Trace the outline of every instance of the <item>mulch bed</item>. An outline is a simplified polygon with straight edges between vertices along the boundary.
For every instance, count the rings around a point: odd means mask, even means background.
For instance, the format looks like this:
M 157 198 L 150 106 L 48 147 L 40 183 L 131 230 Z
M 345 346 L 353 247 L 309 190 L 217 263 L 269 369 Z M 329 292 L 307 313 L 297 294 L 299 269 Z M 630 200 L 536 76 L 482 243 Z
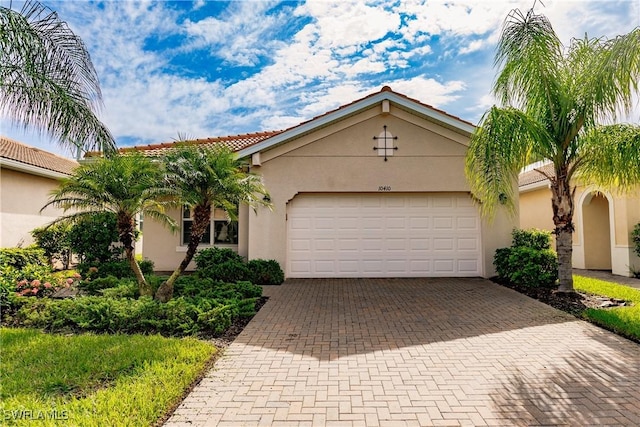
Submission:
M 583 311 L 589 308 L 595 308 L 599 309 L 612 308 L 628 305 L 625 301 L 596 295 L 588 294 L 576 291 L 572 293 L 557 292 L 555 288 L 519 286 L 497 280 L 493 280 L 497 283 L 542 302 L 555 308 L 581 318 Z

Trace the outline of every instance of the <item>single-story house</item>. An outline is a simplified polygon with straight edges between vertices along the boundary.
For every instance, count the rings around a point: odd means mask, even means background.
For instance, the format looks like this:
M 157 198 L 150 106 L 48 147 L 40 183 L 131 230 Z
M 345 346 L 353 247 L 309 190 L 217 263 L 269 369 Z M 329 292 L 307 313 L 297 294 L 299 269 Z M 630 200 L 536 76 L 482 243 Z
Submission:
M 259 208 L 256 213 L 241 205 L 238 224 L 227 224 L 224 212 L 215 212 L 205 246 L 230 247 L 249 259 L 275 259 L 280 263 L 287 277 L 375 277 L 492 276 L 494 272 L 492 262 L 495 249 L 509 245 L 512 231 L 519 219 L 500 211 L 491 223 L 481 217 L 471 196 L 464 172 L 464 157 L 475 125 L 396 92 L 386 86 L 381 90 L 286 130 L 195 140 L 197 144 L 225 144 L 235 149 L 240 157 L 248 159 L 251 170 L 261 175 L 270 194 L 274 209 Z M 144 219 L 143 257 L 154 260 L 156 270 L 173 270 L 183 258 L 186 247 L 185 239 L 191 220 L 188 211 L 176 210 L 172 213 L 181 225 L 181 233 L 173 234 L 151 219 Z M 171 143 L 135 147 L 151 156 L 155 156 L 172 147 Z
M 575 212 L 574 216 L 573 253 L 572 261 L 575 269 L 611 270 L 613 274 L 632 277 L 631 269 L 640 269 L 640 260 L 634 252 L 631 233 L 635 225 L 640 223 L 640 191 L 622 195 L 602 190 L 593 185 L 578 185 L 574 197 Z M 553 167 L 549 164 L 538 164 L 522 172 L 519 177 L 519 202 L 520 222 L 521 228 L 536 228 L 552 231 L 554 228 L 549 179 L 535 169 L 541 169 L 548 174 L 553 174 Z
M 62 210 L 50 207 L 40 213 L 41 208 L 48 202 L 50 192 L 57 187 L 61 178 L 68 177 L 77 166 L 77 162 L 19 142 L 0 136 L 0 221 L 1 225 L 0 242 L 0 247 L 26 246 L 34 242 L 29 231 L 49 223 L 62 215 Z

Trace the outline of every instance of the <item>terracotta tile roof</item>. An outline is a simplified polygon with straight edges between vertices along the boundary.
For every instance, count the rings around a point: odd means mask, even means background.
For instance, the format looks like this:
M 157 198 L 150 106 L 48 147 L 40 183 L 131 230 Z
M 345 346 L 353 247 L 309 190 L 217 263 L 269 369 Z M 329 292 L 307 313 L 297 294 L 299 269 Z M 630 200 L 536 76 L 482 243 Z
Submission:
M 191 140 L 186 142 L 206 147 L 211 147 L 219 145 L 223 145 L 230 148 L 234 151 L 239 151 L 262 141 L 282 132 L 280 131 L 272 131 L 268 132 L 261 132 L 227 136 L 206 138 Z M 155 157 L 160 155 L 167 150 L 173 148 L 176 142 L 162 143 L 130 147 L 120 149 L 121 152 L 125 152 L 138 151 L 147 156 Z
M 549 175 L 554 175 L 554 168 L 551 163 L 547 163 L 535 169 L 526 171 L 519 174 L 519 187 L 529 185 L 547 180 L 547 178 L 541 173 L 537 171 L 540 170 Z
M 25 164 L 60 173 L 70 175 L 75 168 L 79 165 L 76 161 L 59 156 L 54 154 L 16 141 L 0 135 L 0 157 Z
M 279 134 L 292 130 L 319 119 L 344 109 L 377 95 L 379 92 L 375 92 L 362 98 L 349 103 L 300 123 L 287 129 L 278 131 L 269 131 L 209 138 L 190 140 L 189 142 L 205 146 L 213 146 L 219 144 L 223 144 L 229 147 L 235 151 L 239 151 Z M 156 156 L 161 155 L 164 151 L 173 147 L 176 142 L 167 142 L 162 143 L 121 148 L 121 152 L 139 151 L 149 156 Z M 391 92 L 398 96 L 451 118 L 465 124 L 475 126 L 473 123 L 469 122 L 426 104 L 402 94 L 395 92 L 388 86 L 384 86 L 380 92 Z M 97 151 L 91 153 L 87 153 L 85 157 L 101 156 Z

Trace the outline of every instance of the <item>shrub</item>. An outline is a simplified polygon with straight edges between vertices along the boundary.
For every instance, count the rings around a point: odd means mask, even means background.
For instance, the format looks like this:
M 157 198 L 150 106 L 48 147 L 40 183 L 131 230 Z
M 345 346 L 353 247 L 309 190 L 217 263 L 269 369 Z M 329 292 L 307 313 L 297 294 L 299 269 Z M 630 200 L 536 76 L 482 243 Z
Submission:
M 113 261 L 102 262 L 80 263 L 77 267 L 83 276 L 93 280 L 97 278 L 104 278 L 110 276 L 118 278 L 134 278 L 135 275 L 127 260 L 111 260 Z M 150 275 L 153 273 L 154 265 L 151 260 L 145 260 L 138 263 L 144 276 Z
M 513 245 L 508 248 L 501 248 L 496 251 L 494 258 L 494 265 L 499 279 L 518 286 L 539 287 L 547 287 L 554 286 L 558 276 L 558 265 L 556 253 L 550 249 L 550 233 L 538 230 L 513 230 Z
M 117 258 L 121 255 L 123 251 L 122 247 L 118 245 L 119 239 L 117 228 L 117 219 L 115 214 L 110 212 L 104 212 L 82 218 L 73 225 L 70 231 L 69 240 L 72 251 L 79 256 L 81 262 L 106 262 Z
M 512 232 L 512 247 L 527 247 L 533 249 L 540 250 L 551 249 L 551 234 L 549 231 L 536 229 L 514 229 Z
M 280 285 L 284 280 L 284 274 L 278 262 L 274 260 L 255 259 L 248 262 L 247 264 L 250 273 L 249 276 L 251 282 L 257 285 Z
M 103 290 L 109 288 L 114 288 L 120 285 L 121 281 L 119 278 L 112 276 L 108 276 L 106 277 L 100 277 L 93 279 L 87 279 L 82 281 L 78 284 L 78 288 L 83 291 L 90 295 L 98 295 Z
M 195 255 L 194 259 L 198 270 L 202 270 L 205 269 L 228 262 L 243 263 L 244 259 L 234 251 L 228 248 L 217 248 L 208 248 L 200 251 Z
M 234 283 L 240 281 L 246 281 L 250 279 L 250 273 L 249 269 L 245 263 L 232 260 L 226 261 L 220 264 L 210 266 L 206 268 L 197 270 L 197 276 L 203 278 L 210 278 L 219 281 L 230 283 Z
M 47 261 L 44 250 L 35 246 L 31 246 L 27 248 L 4 248 L 0 249 L 0 267 L 4 267 L 9 266 L 19 270 L 24 268 L 29 264 L 36 264 L 45 267 L 47 266 Z
M 69 268 L 71 260 L 71 250 L 70 235 L 71 225 L 63 223 L 57 223 L 48 227 L 36 228 L 30 232 L 39 247 L 43 249 L 46 256 L 49 262 L 52 267 L 56 261 L 61 263 L 65 268 Z
M 631 234 L 633 245 L 634 243 L 634 251 L 639 258 L 640 256 L 640 223 L 639 223 L 635 225 L 633 230 Z

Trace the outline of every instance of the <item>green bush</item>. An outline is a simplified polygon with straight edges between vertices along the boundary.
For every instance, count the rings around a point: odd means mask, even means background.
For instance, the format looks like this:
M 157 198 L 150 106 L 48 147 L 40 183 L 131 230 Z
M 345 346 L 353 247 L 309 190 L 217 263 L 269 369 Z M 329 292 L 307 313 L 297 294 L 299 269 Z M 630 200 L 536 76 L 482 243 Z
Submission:
M 634 243 L 634 251 L 639 258 L 640 256 L 640 223 L 639 223 L 635 225 L 633 230 L 631 234 L 633 245 Z
M 92 279 L 101 278 L 112 276 L 118 278 L 133 278 L 136 276 L 130 266 L 129 261 L 125 260 L 111 260 L 113 261 L 82 263 L 77 266 L 78 271 L 85 277 Z M 138 263 L 142 272 L 145 276 L 153 274 L 154 264 L 151 260 L 143 260 Z
M 250 273 L 249 277 L 251 282 L 257 285 L 279 285 L 283 283 L 284 279 L 284 273 L 281 268 L 279 263 L 274 260 L 255 259 L 248 262 L 247 265 Z
M 25 296 L 37 296 L 42 297 L 52 294 L 60 285 L 55 278 L 42 249 L 32 246 L 27 248 L 0 248 L 0 306 L 4 315 L 5 310 L 10 311 L 15 301 L 14 295 L 18 292 Z
M 513 230 L 513 246 L 507 248 L 501 248 L 495 251 L 494 264 L 499 279 L 518 286 L 539 287 L 553 287 L 558 277 L 558 265 L 556 253 L 550 249 L 550 233 L 538 230 Z
M 244 259 L 234 251 L 228 248 L 215 248 L 208 248 L 200 251 L 195 255 L 194 260 L 198 270 L 203 270 L 228 262 L 244 263 Z
M 223 333 L 237 317 L 248 317 L 254 315 L 257 298 L 262 295 L 262 288 L 249 282 L 241 282 L 234 284 L 218 282 L 208 279 L 200 279 L 193 275 L 179 278 L 176 283 L 175 297 L 167 303 L 161 303 L 148 297 L 133 298 L 137 292 L 137 285 L 133 280 L 110 277 L 83 283 L 79 286 L 85 290 L 89 290 L 96 295 L 59 300 L 27 298 L 14 296 L 16 300 L 9 323 L 14 326 L 19 326 L 43 329 L 51 332 L 84 331 L 103 333 L 159 333 L 165 335 L 181 336 L 197 334 L 206 335 L 215 335 Z
M 538 250 L 545 250 L 551 248 L 551 234 L 549 231 L 536 229 L 514 229 L 512 232 L 512 247 L 526 247 Z
M 19 270 L 24 268 L 29 264 L 36 264 L 42 266 L 48 266 L 44 250 L 35 246 L 31 246 L 26 248 L 0 248 L 0 267 L 4 267 L 8 266 Z
M 78 283 L 78 288 L 86 293 L 90 295 L 100 295 L 102 290 L 110 288 L 114 288 L 118 286 L 122 283 L 121 279 L 113 276 L 108 276 L 106 277 L 100 277 L 93 279 L 86 279 Z M 128 281 L 124 283 L 130 283 Z
M 72 253 L 70 239 L 70 235 L 71 225 L 64 223 L 57 223 L 48 227 L 36 228 L 30 232 L 38 246 L 44 250 L 45 255 L 48 259 L 49 263 L 53 266 L 56 261 L 60 262 L 65 268 L 69 268 Z
M 231 260 L 217 265 L 213 265 L 202 269 L 198 269 L 196 273 L 198 277 L 205 278 L 210 278 L 219 281 L 231 283 L 250 280 L 250 273 L 249 269 L 245 263 Z
M 123 251 L 122 247 L 118 244 L 119 238 L 117 227 L 117 218 L 115 214 L 110 212 L 102 212 L 81 219 L 76 223 L 72 227 L 69 234 L 69 240 L 72 251 L 79 256 L 81 262 L 85 263 L 98 262 L 106 262 L 120 257 Z

